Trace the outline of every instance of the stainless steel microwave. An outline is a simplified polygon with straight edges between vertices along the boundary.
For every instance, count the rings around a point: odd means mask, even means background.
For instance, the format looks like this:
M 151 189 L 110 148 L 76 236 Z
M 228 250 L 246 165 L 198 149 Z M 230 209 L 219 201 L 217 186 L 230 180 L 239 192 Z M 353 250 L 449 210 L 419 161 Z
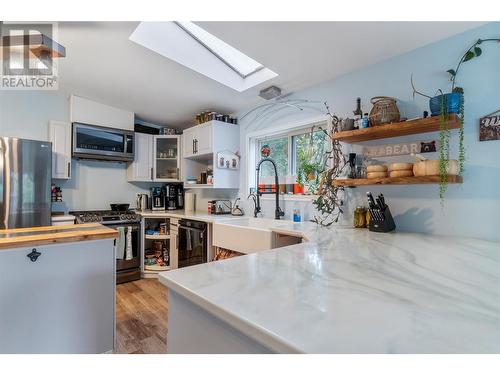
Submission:
M 126 130 L 99 126 L 73 122 L 72 149 L 72 154 L 74 158 L 120 161 L 134 161 L 134 132 Z

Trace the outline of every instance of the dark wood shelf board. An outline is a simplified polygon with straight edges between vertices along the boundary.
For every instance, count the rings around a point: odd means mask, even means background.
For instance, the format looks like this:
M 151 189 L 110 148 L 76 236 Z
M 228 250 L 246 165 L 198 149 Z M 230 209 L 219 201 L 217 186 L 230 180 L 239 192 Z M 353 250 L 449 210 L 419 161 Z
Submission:
M 375 185 L 390 185 L 419 184 L 439 184 L 440 180 L 440 176 L 421 176 L 419 177 L 414 176 L 410 177 L 388 177 L 384 178 L 362 179 L 338 179 L 333 182 L 334 186 L 341 186 L 350 187 L 354 186 Z M 448 183 L 463 183 L 463 179 L 462 176 L 458 176 L 450 175 L 448 178 Z
M 440 129 L 440 116 L 438 116 L 407 121 L 384 125 L 369 127 L 370 128 L 338 132 L 333 135 L 333 139 L 348 143 L 362 142 L 381 139 L 390 138 L 423 133 L 439 131 Z M 460 128 L 460 118 L 455 114 L 450 114 L 446 120 L 446 127 L 449 129 L 456 129 Z

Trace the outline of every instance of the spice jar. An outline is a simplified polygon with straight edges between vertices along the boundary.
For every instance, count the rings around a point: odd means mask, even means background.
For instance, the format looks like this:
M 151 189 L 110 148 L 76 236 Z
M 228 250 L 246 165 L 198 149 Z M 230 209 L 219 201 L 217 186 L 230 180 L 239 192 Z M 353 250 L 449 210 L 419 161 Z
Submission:
M 363 206 L 357 206 L 354 211 L 354 227 L 357 228 L 366 228 L 367 223 L 366 221 L 366 217 L 367 209 Z

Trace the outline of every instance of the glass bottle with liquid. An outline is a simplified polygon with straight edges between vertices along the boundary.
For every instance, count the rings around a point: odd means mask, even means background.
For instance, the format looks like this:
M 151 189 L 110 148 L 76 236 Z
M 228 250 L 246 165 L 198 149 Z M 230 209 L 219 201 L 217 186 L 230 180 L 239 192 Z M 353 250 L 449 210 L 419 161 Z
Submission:
M 354 129 L 358 129 L 361 128 L 361 124 L 363 113 L 361 109 L 361 98 L 358 97 L 356 100 L 356 108 L 353 112 L 354 116 Z
M 301 214 L 300 206 L 299 206 L 298 202 L 295 202 L 293 209 L 293 221 L 296 222 L 300 222 L 302 221 Z

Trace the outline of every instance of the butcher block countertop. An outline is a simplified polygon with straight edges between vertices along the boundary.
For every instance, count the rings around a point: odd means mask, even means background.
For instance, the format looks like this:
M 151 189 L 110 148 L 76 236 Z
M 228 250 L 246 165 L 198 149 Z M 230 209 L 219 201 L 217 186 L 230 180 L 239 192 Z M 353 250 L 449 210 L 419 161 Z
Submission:
M 11 229 L 0 230 L 0 250 L 21 247 L 46 245 L 71 242 L 95 240 L 117 238 L 117 231 L 104 226 L 100 224 L 90 223 L 92 224 L 75 224 L 56 226 L 52 226 L 25 228 Z

